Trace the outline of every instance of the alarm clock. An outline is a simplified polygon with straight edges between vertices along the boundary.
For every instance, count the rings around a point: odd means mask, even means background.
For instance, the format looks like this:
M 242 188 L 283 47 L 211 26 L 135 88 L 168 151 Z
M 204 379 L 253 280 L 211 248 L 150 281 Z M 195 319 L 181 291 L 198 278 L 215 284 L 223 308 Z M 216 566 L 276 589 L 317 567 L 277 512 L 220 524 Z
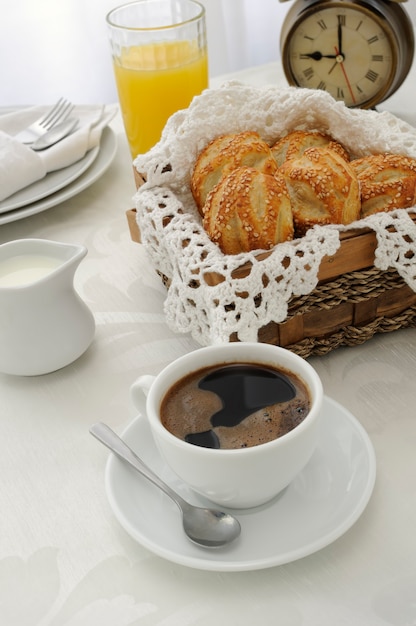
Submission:
M 397 90 L 407 76 L 412 64 L 414 53 L 414 33 L 410 16 L 399 3 L 388 0 L 296 0 L 287 14 L 282 25 L 280 43 L 283 67 L 288 82 L 292 85 L 328 91 L 336 100 L 343 100 L 348 107 L 374 108 Z

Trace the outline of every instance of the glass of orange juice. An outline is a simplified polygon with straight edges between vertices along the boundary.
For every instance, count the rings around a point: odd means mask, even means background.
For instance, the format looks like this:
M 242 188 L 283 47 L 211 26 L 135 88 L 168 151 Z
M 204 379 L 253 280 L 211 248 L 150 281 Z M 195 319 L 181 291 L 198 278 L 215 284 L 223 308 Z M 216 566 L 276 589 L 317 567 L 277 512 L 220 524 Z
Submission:
M 205 12 L 204 6 L 195 0 L 138 0 L 114 9 L 106 16 L 110 39 L 117 89 L 125 130 L 133 159 L 139 154 L 147 152 L 159 140 L 167 119 L 175 112 L 188 107 L 194 96 L 200 94 L 208 85 L 208 69 Z

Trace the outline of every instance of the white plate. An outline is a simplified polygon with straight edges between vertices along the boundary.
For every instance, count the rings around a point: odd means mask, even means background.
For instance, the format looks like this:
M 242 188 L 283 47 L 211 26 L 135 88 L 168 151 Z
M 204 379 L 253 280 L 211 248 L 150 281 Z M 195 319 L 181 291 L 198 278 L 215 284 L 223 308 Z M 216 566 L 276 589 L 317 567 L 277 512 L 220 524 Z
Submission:
M 31 204 L 52 194 L 66 186 L 80 176 L 93 162 L 97 156 L 99 151 L 99 145 L 88 152 L 82 159 L 71 165 L 60 170 L 48 173 L 44 178 L 22 189 L 0 202 L 0 213 L 4 213 Z
M 283 493 L 264 506 L 249 510 L 232 512 L 239 518 L 242 528 L 241 537 L 225 548 L 211 550 L 201 548 L 190 542 L 183 533 L 178 508 L 169 498 L 126 464 L 111 454 L 106 467 L 106 491 L 112 510 L 122 526 L 134 539 L 159 556 L 183 565 L 199 569 L 218 571 L 240 571 L 262 569 L 291 562 L 311 554 L 330 544 L 346 532 L 355 522 L 365 509 L 374 487 L 376 467 L 374 450 L 367 434 L 355 417 L 335 401 L 326 397 L 324 401 L 322 431 L 319 445 L 308 465 Z M 138 416 L 124 432 L 123 438 L 158 474 L 184 497 L 193 503 L 205 506 L 207 502 L 182 484 L 164 464 L 156 448 L 146 419 Z
M 49 194 L 44 198 L 20 208 L 8 211 L 0 215 L 0 225 L 21 219 L 40 212 L 55 206 L 79 193 L 94 183 L 107 169 L 113 161 L 117 147 L 117 137 L 110 127 L 105 127 L 103 131 L 99 148 L 91 150 L 79 163 L 85 159 L 87 163 L 85 171 L 78 173 L 70 183 L 68 180 L 64 187 L 54 193 Z M 88 158 L 89 154 L 96 151 L 97 153 Z

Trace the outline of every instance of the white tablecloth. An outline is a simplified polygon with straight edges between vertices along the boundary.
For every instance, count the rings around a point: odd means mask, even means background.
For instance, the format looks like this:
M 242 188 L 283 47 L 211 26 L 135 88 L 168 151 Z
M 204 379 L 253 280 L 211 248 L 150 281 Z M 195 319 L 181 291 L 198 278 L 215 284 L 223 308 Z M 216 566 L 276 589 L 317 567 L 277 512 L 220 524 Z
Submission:
M 109 170 L 99 181 L 75 197 L 51 209 L 25 219 L 0 226 L 0 243 L 29 236 L 85 244 L 89 252 L 76 273 L 75 286 L 96 317 L 96 337 L 90 349 L 75 363 L 50 375 L 29 378 L 0 375 L 0 479 L 0 624 L 6 626 L 123 626 L 129 624 L 170 626 L 280 624 L 287 626 L 313 625 L 409 626 L 416 624 L 416 413 L 415 390 L 416 364 L 416 331 L 412 329 L 378 336 L 360 347 L 338 349 L 326 356 L 310 359 L 323 379 L 325 393 L 350 409 L 369 434 L 377 456 L 377 478 L 374 492 L 363 515 L 347 533 L 326 548 L 297 561 L 269 569 L 247 572 L 214 572 L 188 568 L 163 559 L 135 542 L 119 525 L 110 508 L 104 489 L 104 473 L 108 452 L 89 435 L 89 426 L 100 419 L 121 433 L 136 415 L 129 398 L 129 387 L 139 374 L 157 372 L 169 361 L 198 346 L 190 337 L 174 335 L 165 324 L 163 309 L 165 289 L 151 267 L 141 246 L 131 241 L 124 212 L 131 206 L 134 186 L 130 157 L 119 116 L 111 125 L 118 135 L 118 153 Z M 416 116 L 407 104 L 416 100 L 415 80 L 384 106 L 416 124 Z M 268 66 L 243 72 L 238 78 L 259 83 L 282 79 L 276 67 Z

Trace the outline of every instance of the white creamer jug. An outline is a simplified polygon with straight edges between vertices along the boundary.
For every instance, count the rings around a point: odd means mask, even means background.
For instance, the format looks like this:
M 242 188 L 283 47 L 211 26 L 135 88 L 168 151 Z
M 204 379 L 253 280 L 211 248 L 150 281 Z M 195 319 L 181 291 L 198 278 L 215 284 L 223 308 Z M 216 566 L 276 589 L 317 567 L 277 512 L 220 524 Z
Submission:
M 88 250 L 83 246 L 40 239 L 21 239 L 0 245 L 0 372 L 18 375 L 40 375 L 60 369 L 77 359 L 89 346 L 94 336 L 95 328 L 94 316 L 75 290 L 73 283 L 75 271 Z

